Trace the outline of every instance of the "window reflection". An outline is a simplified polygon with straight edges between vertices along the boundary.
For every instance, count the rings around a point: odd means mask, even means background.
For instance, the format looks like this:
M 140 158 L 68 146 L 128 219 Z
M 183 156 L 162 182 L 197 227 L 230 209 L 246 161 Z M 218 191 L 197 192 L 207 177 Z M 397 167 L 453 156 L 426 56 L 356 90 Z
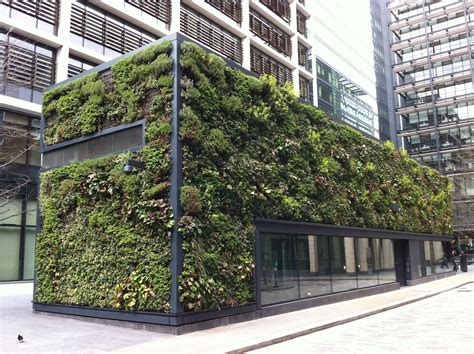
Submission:
M 308 236 L 298 236 L 297 248 L 298 262 L 297 261 L 298 266 L 300 293 L 302 298 L 332 293 L 331 292 L 331 280 L 329 260 L 329 238 L 325 236 L 318 236 L 310 235 Z
M 261 299 L 262 305 L 272 304 L 328 294 L 391 283 L 396 281 L 392 240 L 345 237 L 336 237 L 309 235 L 273 234 L 267 234 L 261 233 L 261 258 L 260 273 Z

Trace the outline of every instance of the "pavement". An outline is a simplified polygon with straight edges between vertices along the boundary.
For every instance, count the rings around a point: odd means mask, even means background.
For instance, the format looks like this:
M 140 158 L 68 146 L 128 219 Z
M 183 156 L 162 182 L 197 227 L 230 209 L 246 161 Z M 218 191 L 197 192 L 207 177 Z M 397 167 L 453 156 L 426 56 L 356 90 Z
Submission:
M 215 353 L 232 352 L 245 352 L 258 349 L 262 350 L 279 351 L 278 346 L 290 343 L 295 340 L 311 338 L 316 332 L 326 337 L 325 333 L 336 328 L 342 328 L 347 324 L 364 323 L 378 314 L 390 314 L 395 309 L 412 306 L 409 313 L 417 314 L 418 309 L 426 309 L 429 318 L 437 318 L 441 309 L 449 309 L 449 302 L 442 307 L 438 304 L 426 306 L 415 303 L 450 294 L 470 296 L 472 301 L 472 293 L 466 292 L 453 293 L 453 289 L 460 289 L 474 282 L 474 265 L 469 265 L 469 273 L 461 273 L 439 280 L 390 292 L 260 319 L 178 336 L 168 335 L 137 329 L 127 328 L 117 325 L 105 324 L 73 317 L 61 317 L 32 312 L 31 305 L 32 283 L 0 284 L 0 353 L 36 352 L 61 353 L 66 352 L 97 353 L 106 351 L 127 352 L 175 352 L 192 353 L 211 352 Z M 317 351 L 317 340 L 302 350 Z M 473 301 L 464 309 L 471 315 L 474 311 Z M 18 343 L 16 337 L 20 332 L 25 338 L 25 343 Z M 449 301 L 458 301 L 452 295 Z M 371 351 L 369 347 L 365 347 L 362 351 Z

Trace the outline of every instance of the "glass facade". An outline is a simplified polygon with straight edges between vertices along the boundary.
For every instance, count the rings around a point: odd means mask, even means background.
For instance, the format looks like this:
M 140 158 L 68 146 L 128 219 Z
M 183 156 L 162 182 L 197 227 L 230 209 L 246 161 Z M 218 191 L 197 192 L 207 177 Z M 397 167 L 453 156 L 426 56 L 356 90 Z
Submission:
M 400 124 L 399 136 L 403 146 L 412 156 L 420 162 L 437 169 L 451 178 L 453 187 L 453 223 L 455 235 L 463 239 L 474 235 L 474 191 L 474 107 L 473 64 L 472 39 L 474 35 L 474 8 L 466 2 L 450 0 L 440 1 L 423 1 L 409 6 L 403 2 L 391 2 L 386 5 L 392 21 L 389 26 L 392 33 L 393 68 L 398 81 L 394 89 L 398 99 L 397 113 Z
M 395 282 L 395 272 L 393 248 L 392 241 L 387 239 L 376 239 L 345 237 L 334 237 L 310 235 L 275 234 L 262 234 L 260 235 L 261 263 L 260 276 L 261 301 L 262 305 L 266 305 L 318 296 Z
M 333 68 L 328 64 L 319 59 L 316 59 L 317 73 L 318 101 L 318 106 L 331 116 L 337 118 L 366 133 L 373 136 L 377 133 L 374 127 L 374 121 L 377 116 L 372 107 L 360 98 L 368 94 Z
M 449 245 L 441 242 L 433 241 L 423 241 L 423 253 L 425 264 L 425 272 L 422 274 L 428 276 L 430 275 L 443 273 L 452 271 L 454 266 L 453 264 L 453 260 L 449 253 Z
M 37 183 L 41 159 L 38 149 L 39 133 L 39 120 L 10 112 L 0 111 L 0 281 L 33 279 L 35 233 L 36 229 Z

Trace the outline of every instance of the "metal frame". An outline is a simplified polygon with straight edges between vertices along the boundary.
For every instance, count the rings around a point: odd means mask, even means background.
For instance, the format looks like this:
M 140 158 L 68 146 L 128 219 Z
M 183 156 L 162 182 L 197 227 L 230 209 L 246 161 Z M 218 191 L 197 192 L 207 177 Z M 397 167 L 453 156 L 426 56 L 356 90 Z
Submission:
M 452 237 L 448 236 L 432 234 L 407 232 L 383 229 L 365 228 L 323 224 L 302 222 L 262 219 L 255 219 L 255 223 L 259 232 L 272 233 L 286 233 L 308 235 L 319 235 L 339 237 L 372 238 L 390 239 L 417 240 L 451 241 Z

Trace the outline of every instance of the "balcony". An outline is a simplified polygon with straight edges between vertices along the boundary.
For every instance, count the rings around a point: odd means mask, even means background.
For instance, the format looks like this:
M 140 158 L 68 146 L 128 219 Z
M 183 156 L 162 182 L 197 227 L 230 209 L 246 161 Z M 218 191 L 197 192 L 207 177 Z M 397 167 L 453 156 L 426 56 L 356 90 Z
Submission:
M 129 4 L 154 17 L 167 24 L 170 24 L 171 20 L 171 0 L 150 1 L 140 0 L 125 0 L 125 3 Z
M 290 21 L 291 15 L 291 11 L 288 0 L 260 0 L 261 3 L 267 7 L 277 15 L 285 21 L 289 23 Z
M 242 7 L 241 0 L 205 0 L 205 2 L 222 12 L 224 14 L 240 24 L 242 20 Z
M 240 64 L 242 63 L 243 52 L 241 39 L 212 21 L 196 12 L 190 8 L 184 5 L 181 5 L 181 17 L 180 21 L 181 31 L 191 37 L 197 40 L 203 44 L 220 53 L 230 59 Z
M 252 46 L 251 47 L 251 70 L 258 74 L 265 74 L 270 75 L 276 78 L 278 83 L 282 85 L 287 82 L 292 83 L 292 72 L 289 68 L 270 57 L 259 50 Z
M 307 30 L 307 17 L 303 14 L 298 11 L 297 12 L 297 29 L 298 33 L 302 34 L 306 39 L 308 35 Z
M 311 49 L 304 46 L 300 44 L 298 44 L 298 64 L 303 67 L 309 72 L 312 72 L 312 64 L 311 53 Z
M 290 57 L 292 53 L 291 44 L 291 37 L 285 32 L 260 15 L 255 11 L 251 9 L 250 14 L 249 23 L 250 31 L 256 35 L 264 41 L 271 47 L 281 53 L 289 57 Z

